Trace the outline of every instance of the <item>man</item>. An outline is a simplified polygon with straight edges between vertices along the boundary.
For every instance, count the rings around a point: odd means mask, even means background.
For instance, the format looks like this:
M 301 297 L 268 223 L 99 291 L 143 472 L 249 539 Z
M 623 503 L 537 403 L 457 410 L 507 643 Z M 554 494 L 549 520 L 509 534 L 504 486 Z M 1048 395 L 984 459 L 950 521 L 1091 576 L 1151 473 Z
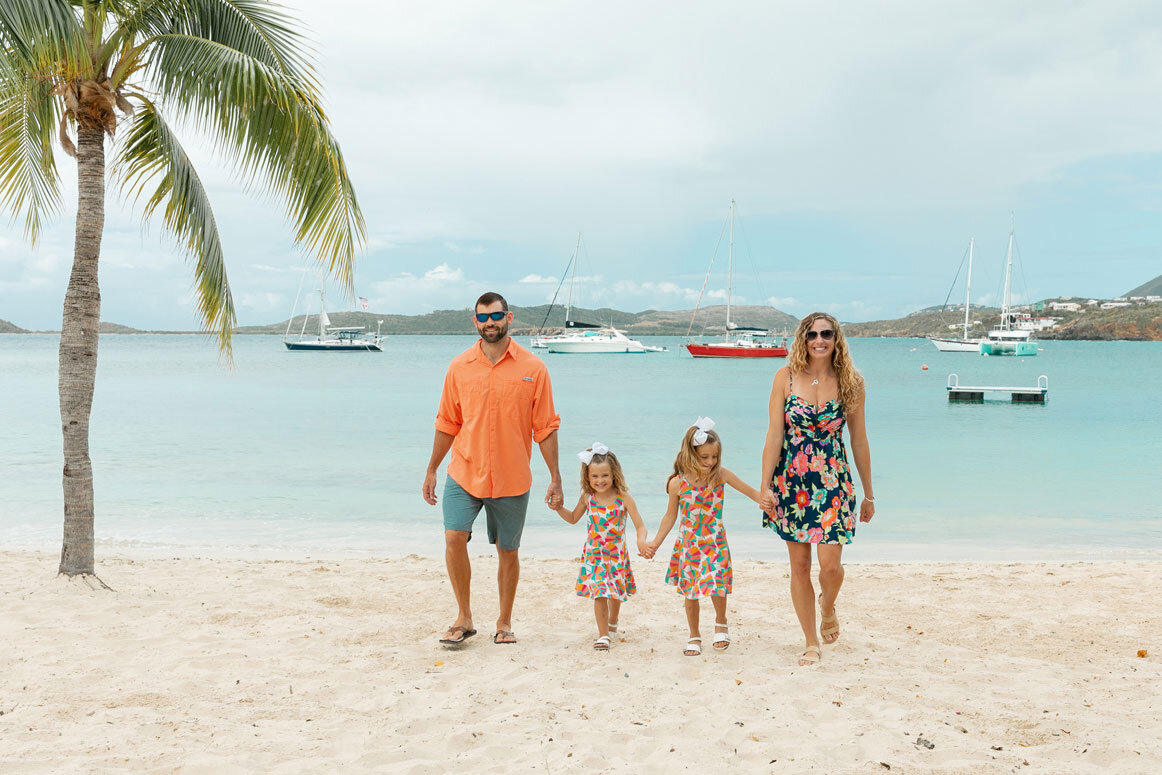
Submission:
M 446 374 L 436 420 L 433 448 L 423 486 L 424 501 L 435 506 L 436 471 L 447 453 L 452 450 L 443 496 L 447 571 L 459 609 L 456 619 L 439 640 L 442 644 L 456 647 L 476 633 L 470 606 L 471 569 L 467 548 L 474 522 L 482 507 L 486 511 L 488 540 L 497 546 L 500 611 L 492 641 L 500 645 L 517 642 L 512 630 L 512 611 L 519 574 L 518 552 L 532 480 L 530 465 L 533 440 L 538 443 L 551 477 L 545 501 L 554 510 L 563 504 L 557 434 L 561 418 L 554 411 L 550 379 L 544 363 L 507 336 L 513 316 L 503 296 L 489 292 L 476 301 L 474 323 L 481 339 L 451 362 Z

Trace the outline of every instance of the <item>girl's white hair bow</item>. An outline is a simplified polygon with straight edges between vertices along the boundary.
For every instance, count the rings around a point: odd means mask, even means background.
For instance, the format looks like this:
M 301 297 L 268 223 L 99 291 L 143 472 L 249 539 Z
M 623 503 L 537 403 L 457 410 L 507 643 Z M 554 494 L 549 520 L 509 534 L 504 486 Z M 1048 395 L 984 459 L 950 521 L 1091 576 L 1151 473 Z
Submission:
M 708 431 L 712 431 L 716 424 L 711 418 L 699 416 L 694 425 L 697 429 L 693 436 L 692 443 L 695 448 L 704 444 L 708 441 Z
M 600 442 L 594 442 L 591 447 L 592 448 L 576 453 L 582 464 L 589 465 L 595 455 L 604 455 L 610 452 L 609 448 Z

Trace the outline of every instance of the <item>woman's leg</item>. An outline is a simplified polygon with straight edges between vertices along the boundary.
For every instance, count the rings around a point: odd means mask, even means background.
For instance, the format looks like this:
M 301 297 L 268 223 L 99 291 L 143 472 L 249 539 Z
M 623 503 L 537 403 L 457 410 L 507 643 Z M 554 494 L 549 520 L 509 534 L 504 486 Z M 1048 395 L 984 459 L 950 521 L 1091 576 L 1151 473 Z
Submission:
M 689 636 L 691 639 L 696 638 L 700 638 L 699 624 L 700 606 L 700 599 L 684 598 L 685 610 L 689 628 Z M 683 652 L 689 655 L 695 654 L 689 648 Z
M 786 541 L 790 565 L 790 586 L 793 605 L 804 635 L 807 646 L 819 646 L 819 640 L 815 630 L 815 599 L 811 576 L 811 544 Z M 802 658 L 799 664 L 808 664 Z
M 819 544 L 818 549 L 820 596 L 820 616 L 829 619 L 835 616 L 835 603 L 844 579 L 844 571 L 841 560 L 842 544 Z M 838 640 L 839 632 L 828 633 L 823 639 L 825 643 L 831 644 Z M 837 622 L 830 625 L 836 626 Z

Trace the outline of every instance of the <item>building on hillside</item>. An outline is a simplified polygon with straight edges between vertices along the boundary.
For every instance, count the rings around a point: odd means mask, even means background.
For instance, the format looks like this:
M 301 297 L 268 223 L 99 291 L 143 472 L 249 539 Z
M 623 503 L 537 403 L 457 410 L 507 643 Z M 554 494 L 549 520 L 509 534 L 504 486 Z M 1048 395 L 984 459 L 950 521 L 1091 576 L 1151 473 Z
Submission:
M 1148 295 L 1145 300 L 1149 303 L 1162 303 L 1162 296 L 1156 295 Z
M 1026 313 L 1014 316 L 1013 324 L 1016 330 L 1041 331 L 1055 327 L 1062 318 L 1050 317 L 1034 317 Z
M 1055 302 L 1049 302 L 1049 306 L 1052 310 L 1059 311 L 1081 312 L 1082 308 L 1081 303 L 1075 302 Z
M 1100 303 L 1100 308 L 1104 310 L 1131 306 L 1131 302 L 1122 300 L 1117 300 Z

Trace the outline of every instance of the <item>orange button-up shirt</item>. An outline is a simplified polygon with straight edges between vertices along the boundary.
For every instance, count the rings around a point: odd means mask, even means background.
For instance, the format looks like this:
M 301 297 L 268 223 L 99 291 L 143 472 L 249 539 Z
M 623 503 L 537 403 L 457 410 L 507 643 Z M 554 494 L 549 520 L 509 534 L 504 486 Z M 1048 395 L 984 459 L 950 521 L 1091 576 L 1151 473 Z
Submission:
M 532 487 L 531 465 L 532 441 L 541 442 L 560 427 L 560 417 L 555 413 L 548 370 L 542 360 L 510 339 L 508 349 L 495 365 L 483 352 L 479 341 L 452 361 L 446 374 L 435 424 L 436 430 L 455 436 L 447 475 L 477 499 L 522 495 Z

